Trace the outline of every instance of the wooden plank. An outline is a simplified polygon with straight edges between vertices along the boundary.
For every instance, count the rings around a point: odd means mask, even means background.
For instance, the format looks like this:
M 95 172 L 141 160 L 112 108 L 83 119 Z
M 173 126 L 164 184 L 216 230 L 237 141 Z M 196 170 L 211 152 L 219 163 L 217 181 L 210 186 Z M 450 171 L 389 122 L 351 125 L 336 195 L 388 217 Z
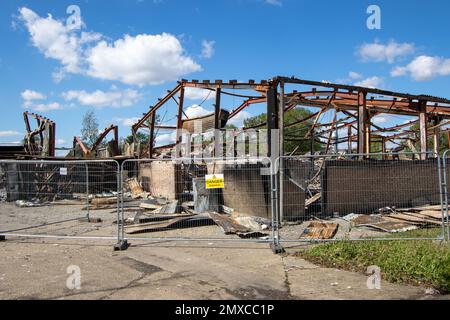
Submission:
M 300 238 L 305 239 L 330 239 L 334 237 L 338 229 L 339 224 L 335 223 L 326 222 L 318 221 L 312 221 L 307 227 L 300 236 Z
M 426 217 L 417 217 L 410 213 L 411 214 L 393 214 L 385 216 L 387 218 L 397 219 L 399 220 L 406 221 L 411 223 L 428 224 L 440 225 L 442 223 L 440 222 L 435 220 L 429 219 L 424 218 Z

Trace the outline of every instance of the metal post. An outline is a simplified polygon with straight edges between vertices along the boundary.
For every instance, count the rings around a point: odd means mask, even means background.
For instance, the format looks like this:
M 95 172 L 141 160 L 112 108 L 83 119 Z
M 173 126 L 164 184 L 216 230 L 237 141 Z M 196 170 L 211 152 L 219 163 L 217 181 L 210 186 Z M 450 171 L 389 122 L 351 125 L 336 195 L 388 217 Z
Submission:
M 427 128 L 428 116 L 426 110 L 427 101 L 419 101 L 419 105 L 420 111 L 419 115 L 420 137 L 421 159 L 424 160 L 427 158 L 428 145 L 427 134 Z
M 442 182 L 443 196 L 444 198 L 443 203 L 441 199 L 441 203 L 443 207 L 442 210 L 444 226 L 444 239 L 445 237 L 445 222 L 444 222 L 446 219 L 447 231 L 447 241 L 450 241 L 450 226 L 449 222 L 448 201 L 448 197 L 447 176 L 447 167 L 446 163 L 447 155 L 450 150 L 446 150 L 448 151 L 445 151 L 442 157 L 443 164 L 442 167 L 442 171 L 443 179 L 442 177 L 443 184 Z M 445 219 L 444 217 L 445 214 Z
M 123 167 L 126 162 L 125 160 L 120 166 L 118 162 L 116 162 L 117 166 L 117 224 L 117 244 L 114 245 L 114 250 L 118 251 L 119 250 L 125 250 L 129 247 L 129 243 L 125 240 L 124 233 L 124 223 L 123 200 L 123 171 L 124 173 Z
M 283 208 L 284 176 L 284 162 L 283 158 L 284 154 L 284 110 L 285 106 L 284 91 L 284 83 L 282 80 L 280 83 L 279 98 L 280 103 L 278 107 L 279 119 L 278 117 L 279 125 L 278 123 L 279 129 L 279 146 L 280 144 L 279 151 L 280 158 L 279 169 L 279 194 L 280 192 L 279 199 L 279 224 L 283 219 Z
M 441 218 L 442 224 L 442 237 L 444 241 L 445 239 L 445 221 L 443 205 L 444 205 L 443 196 L 443 185 L 442 180 L 441 163 L 440 158 L 441 157 L 437 156 L 438 168 L 438 172 L 439 188 L 440 200 L 441 206 L 442 220 Z
M 89 223 L 90 219 L 90 209 L 89 192 L 89 174 L 88 163 L 85 163 L 86 169 L 86 195 L 87 213 L 87 220 Z

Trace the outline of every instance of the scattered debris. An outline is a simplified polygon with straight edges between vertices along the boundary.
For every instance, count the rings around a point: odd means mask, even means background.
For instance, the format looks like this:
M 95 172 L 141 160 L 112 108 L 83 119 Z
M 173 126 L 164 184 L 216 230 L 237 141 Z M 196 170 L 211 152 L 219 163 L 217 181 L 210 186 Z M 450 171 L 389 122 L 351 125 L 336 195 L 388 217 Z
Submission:
M 133 199 L 142 198 L 147 198 L 148 196 L 147 192 L 144 191 L 138 181 L 136 177 L 134 177 L 126 180 L 126 182 L 128 186 L 131 191 L 132 197 Z
M 164 205 L 160 208 L 155 210 L 154 213 L 165 214 L 170 214 L 181 213 L 181 207 L 179 204 L 179 200 L 174 200 Z
M 426 294 L 424 295 L 439 295 L 441 294 L 440 291 L 434 288 L 427 288 L 424 293 Z
M 41 202 L 38 200 L 29 201 L 21 200 L 17 200 L 15 203 L 17 207 L 40 207 L 46 205 L 46 203 L 45 202 Z
M 414 230 L 418 228 L 416 225 L 412 225 L 406 222 L 396 221 L 390 221 L 379 215 L 359 215 L 355 219 L 351 220 L 355 227 L 369 227 L 385 232 L 394 233 L 407 231 Z
M 166 219 L 159 217 L 165 220 L 158 220 L 150 222 L 133 225 L 124 225 L 125 232 L 129 234 L 136 234 L 154 232 L 165 231 L 173 229 L 189 228 L 193 227 L 197 227 L 209 225 L 213 225 L 215 222 L 208 217 L 199 215 L 181 215 L 174 218 Z
M 267 236 L 267 234 L 262 233 L 258 230 L 254 230 L 237 222 L 236 220 L 229 216 L 225 214 L 220 214 L 216 212 L 207 213 L 211 219 L 219 226 L 226 235 L 232 234 L 236 234 L 242 238 L 257 238 Z M 260 227 L 257 228 L 260 229 Z
M 320 199 L 321 197 L 321 193 L 318 193 L 314 195 L 305 201 L 305 206 L 306 208 L 310 205 L 314 203 Z
M 399 209 L 394 207 L 384 207 L 376 210 L 377 214 L 367 215 L 349 215 L 343 218 L 348 218 L 353 223 L 355 227 L 369 227 L 386 232 L 392 233 L 408 231 L 417 229 L 421 227 L 426 227 L 431 225 L 438 226 L 442 224 L 442 217 L 441 206 L 433 206 L 423 206 L 412 208 Z
M 94 206 L 99 206 L 106 205 L 117 204 L 118 199 L 116 198 L 118 197 L 109 197 L 107 198 L 95 198 L 91 200 L 91 205 Z
M 301 235 L 300 238 L 307 239 L 330 239 L 334 237 L 338 229 L 339 224 L 335 223 L 319 221 L 312 221 L 306 228 Z

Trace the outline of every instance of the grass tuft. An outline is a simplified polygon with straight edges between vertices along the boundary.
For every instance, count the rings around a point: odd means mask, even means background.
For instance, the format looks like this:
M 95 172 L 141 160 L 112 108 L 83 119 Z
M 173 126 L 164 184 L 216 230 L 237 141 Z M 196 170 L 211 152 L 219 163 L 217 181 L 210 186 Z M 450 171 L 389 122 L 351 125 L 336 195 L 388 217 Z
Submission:
M 408 283 L 422 285 L 430 285 L 444 292 L 450 292 L 450 245 L 428 240 L 411 240 L 403 241 L 360 241 L 356 242 L 344 241 L 317 245 L 299 252 L 300 256 L 314 263 L 326 266 L 361 272 L 365 272 L 368 266 L 375 265 L 380 267 L 383 279 L 396 283 Z M 404 232 L 401 237 L 420 236 L 429 236 L 434 233 L 439 235 L 439 230 L 416 230 L 409 233 Z

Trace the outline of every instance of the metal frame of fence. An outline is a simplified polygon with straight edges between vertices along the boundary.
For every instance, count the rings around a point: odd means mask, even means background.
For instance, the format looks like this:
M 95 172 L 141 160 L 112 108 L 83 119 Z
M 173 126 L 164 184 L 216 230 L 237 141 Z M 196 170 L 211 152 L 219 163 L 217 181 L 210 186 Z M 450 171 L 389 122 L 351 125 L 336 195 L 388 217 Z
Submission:
M 126 160 L 120 164 L 114 160 L 75 160 L 71 161 L 55 160 L 0 160 L 0 166 L 17 164 L 21 165 L 48 166 L 53 170 L 58 167 L 71 166 L 84 167 L 83 172 L 79 171 L 78 177 L 84 176 L 84 181 L 80 181 L 80 187 L 85 188 L 86 206 L 86 213 L 82 216 L 71 219 L 60 219 L 42 224 L 30 225 L 17 230 L 2 230 L 0 225 L 0 238 L 9 237 L 88 239 L 95 240 L 116 240 L 115 250 L 125 250 L 128 246 L 128 241 L 220 241 L 231 242 L 235 241 L 267 243 L 271 245 L 274 252 L 282 252 L 282 243 L 311 242 L 331 242 L 344 240 L 358 241 L 435 240 L 450 240 L 449 212 L 448 208 L 447 161 L 450 151 L 448 149 L 442 157 L 438 156 L 428 159 L 429 163 L 436 165 L 437 177 L 433 183 L 438 191 L 433 194 L 436 203 L 440 203 L 442 223 L 442 234 L 437 237 L 389 237 L 310 239 L 291 239 L 283 237 L 283 219 L 285 215 L 286 194 L 283 175 L 279 174 L 285 170 L 284 164 L 290 159 L 312 164 L 312 171 L 315 172 L 314 161 L 318 159 L 351 159 L 355 165 L 363 163 L 377 165 L 384 157 L 409 158 L 421 158 L 419 153 L 387 153 L 369 154 L 370 160 L 362 160 L 367 154 L 348 154 L 310 155 L 290 157 L 279 157 L 274 160 L 267 158 L 191 158 L 169 159 L 132 159 Z M 191 175 L 200 181 L 208 172 L 207 166 L 213 164 L 230 165 L 230 173 L 237 187 L 231 191 L 227 191 L 228 200 L 216 203 L 225 206 L 229 201 L 238 207 L 232 209 L 239 211 L 240 203 L 248 206 L 241 211 L 255 209 L 256 214 L 259 209 L 266 211 L 265 219 L 270 220 L 270 228 L 266 231 L 269 236 L 262 238 L 240 238 L 234 235 L 229 237 L 216 234 L 199 235 L 194 233 L 186 235 L 182 232 L 156 233 L 144 236 L 126 235 L 125 201 L 127 190 L 125 175 L 137 178 L 142 188 L 142 176 L 141 167 L 150 164 L 158 162 L 185 165 L 201 165 L 202 169 L 188 169 Z M 49 232 L 20 232 L 54 224 L 62 223 L 83 218 L 87 221 L 91 218 L 90 201 L 92 178 L 95 173 L 89 164 L 103 164 L 111 164 L 115 168 L 109 173 L 115 176 L 114 182 L 116 190 L 117 226 L 113 226 L 115 235 L 107 236 L 60 235 Z M 166 183 L 176 190 L 177 176 L 185 173 L 175 170 L 172 177 L 173 181 L 166 178 Z M 253 199 L 248 199 L 250 206 L 245 202 L 238 187 L 244 188 L 242 194 L 252 195 Z M 413 171 L 415 162 L 406 160 L 399 162 L 408 165 Z M 180 190 L 178 195 L 174 190 L 175 198 L 182 195 L 186 190 Z M 220 192 L 209 191 L 213 198 L 218 196 Z M 251 164 L 264 164 L 264 166 L 256 167 L 249 169 Z M 192 185 L 188 188 L 194 188 L 195 180 L 189 180 Z M 263 175 L 258 173 L 262 168 L 267 170 Z M 148 184 L 151 177 L 146 177 Z M 392 163 L 398 163 L 393 160 L 388 160 Z M 187 180 L 178 183 L 184 184 Z M 194 191 L 189 189 L 190 194 Z M 255 171 L 249 174 L 251 170 Z
M 120 240 L 124 242 L 133 240 L 156 241 L 223 241 L 230 242 L 237 241 L 267 243 L 273 244 L 274 240 L 275 230 L 274 226 L 276 222 L 274 213 L 276 209 L 276 189 L 274 186 L 275 181 L 273 167 L 270 158 L 265 157 L 253 158 L 249 157 L 245 158 L 202 158 L 152 159 L 131 159 L 124 161 L 121 165 L 121 194 L 120 217 L 121 222 L 120 229 Z M 183 197 L 186 190 L 182 190 L 178 187 L 183 185 L 186 181 L 180 181 L 184 175 L 193 174 L 192 178 L 198 179 L 202 182 L 202 175 L 208 174 L 208 168 L 205 172 L 205 166 L 211 165 L 236 166 L 254 165 L 259 164 L 263 166 L 257 169 L 253 168 L 250 174 L 250 169 L 239 169 L 231 170 L 231 174 L 239 181 L 239 174 L 244 175 L 253 174 L 252 180 L 248 180 L 242 179 L 241 182 L 249 182 L 250 193 L 256 196 L 267 196 L 267 202 L 258 206 L 268 212 L 268 219 L 272 227 L 269 231 L 269 235 L 263 239 L 255 238 L 247 238 L 227 237 L 215 235 L 200 236 L 196 235 L 187 237 L 182 235 L 159 236 L 147 236 L 139 237 L 131 235 L 125 235 L 125 226 L 123 222 L 126 220 L 124 213 L 124 195 L 127 191 L 124 183 L 125 175 L 132 171 L 131 176 L 138 178 L 142 166 L 164 163 L 185 166 L 202 166 L 203 170 L 189 168 L 175 169 L 167 179 L 174 179 L 174 185 L 175 191 L 170 191 L 177 199 Z M 266 184 L 264 191 L 255 191 L 256 184 L 263 184 L 262 179 L 257 178 L 260 170 L 264 168 L 266 171 L 264 180 Z M 223 196 L 222 191 L 227 189 L 209 189 L 208 197 L 213 198 Z M 155 196 L 158 192 L 168 192 L 166 191 L 156 191 L 155 186 L 149 187 L 144 188 Z M 238 196 L 237 192 L 227 191 L 228 197 Z M 192 179 L 192 189 L 196 183 Z M 195 227 L 195 221 L 190 226 Z M 227 180 L 225 178 L 225 185 L 228 185 Z M 211 190 L 221 190 L 216 192 Z M 223 205 L 218 204 L 218 207 Z
M 350 161 L 349 158 L 356 164 L 361 164 L 376 165 L 379 160 L 395 157 L 397 160 L 387 160 L 394 164 L 400 158 L 422 159 L 425 154 L 421 153 L 406 152 L 404 153 L 374 153 L 369 155 L 365 154 L 343 154 L 309 155 L 289 157 L 290 156 L 278 157 L 275 161 L 275 171 L 280 172 L 278 177 L 279 200 L 277 218 L 278 216 L 280 228 L 277 229 L 275 238 L 279 245 L 283 243 L 322 242 L 333 242 L 345 240 L 352 241 L 388 241 L 411 240 L 437 240 L 441 241 L 445 240 L 445 212 L 449 211 L 443 198 L 447 199 L 447 191 L 443 190 L 441 181 L 445 175 L 445 166 L 444 169 L 444 175 L 442 174 L 441 161 L 441 157 L 430 153 L 426 154 L 429 158 L 429 161 L 435 161 L 437 174 L 435 183 L 436 191 L 434 195 L 436 198 L 436 203 L 440 203 L 442 234 L 436 237 L 375 237 L 353 238 L 349 237 L 341 238 L 322 239 L 318 238 L 308 239 L 290 239 L 283 236 L 283 221 L 286 204 L 284 186 L 285 184 L 284 178 L 285 174 L 280 174 L 286 169 L 284 165 L 287 159 L 298 160 L 312 163 L 314 171 L 314 161 L 321 159 L 337 159 Z M 409 163 L 409 160 L 403 160 L 402 163 L 410 165 L 414 162 Z M 319 209 L 323 211 L 323 201 Z M 392 190 L 393 194 L 399 190 Z M 385 206 L 379 205 L 380 209 Z M 447 214 L 447 225 L 448 223 L 448 213 Z M 321 184 L 320 188 L 324 188 Z
M 440 186 L 441 184 L 443 198 L 442 200 L 443 212 L 445 212 L 445 216 L 447 229 L 447 238 L 446 240 L 450 242 L 450 231 L 449 212 L 448 207 L 449 203 L 448 202 L 449 196 L 448 185 L 447 180 L 448 182 L 447 171 L 447 163 L 448 155 L 450 154 L 450 150 L 447 150 L 443 153 L 442 158 L 442 168 L 441 181 Z
M 13 172 L 8 169 L 19 166 L 20 178 L 18 174 L 16 189 L 21 185 L 26 190 L 14 191 L 5 190 L 6 193 L 17 196 L 17 198 L 25 198 L 29 201 L 35 201 L 37 196 L 40 201 L 43 195 L 46 198 L 69 197 L 76 193 L 80 194 L 84 193 L 86 213 L 75 216 L 74 212 L 69 214 L 74 217 L 67 219 L 53 219 L 49 216 L 50 222 L 37 223 L 37 221 L 44 218 L 36 212 L 39 208 L 28 208 L 34 211 L 28 215 L 32 216 L 29 225 L 23 227 L 3 230 L 0 225 L 0 237 L 4 238 L 7 237 L 75 239 L 92 240 L 119 240 L 119 233 L 115 236 L 95 235 L 72 235 L 51 233 L 56 230 L 47 229 L 48 226 L 67 223 L 67 222 L 78 221 L 81 223 L 94 221 L 91 210 L 90 197 L 95 189 L 106 183 L 110 184 L 114 192 L 117 192 L 117 219 L 119 219 L 119 201 L 120 173 L 120 167 L 117 161 L 113 160 L 9 160 L 0 160 L 0 165 L 7 170 L 6 177 L 10 176 Z M 96 181 L 96 172 L 95 166 L 99 165 L 104 166 L 112 166 L 114 170 L 108 172 L 110 176 L 114 176 L 111 181 Z M 27 189 L 36 188 L 40 186 L 47 189 L 46 193 L 34 190 L 35 193 L 28 193 Z M 73 191 L 60 191 L 65 187 Z M 81 179 L 83 180 L 73 182 L 72 179 Z M 47 228 L 45 231 L 39 230 L 39 228 Z M 23 232 L 26 230 L 32 231 L 29 233 Z M 15 198 L 11 201 L 21 200 Z M 104 177 L 104 170 L 101 172 Z M 81 192 L 74 192 L 74 189 Z M 63 175 L 68 178 L 63 179 Z M 9 186 L 8 181 L 5 186 Z M 81 201 L 79 205 L 84 205 Z M 25 172 L 22 167 L 25 166 Z M 51 203 L 42 205 L 51 205 Z M 60 168 L 64 168 L 63 172 Z M 71 172 L 75 170 L 75 174 Z

